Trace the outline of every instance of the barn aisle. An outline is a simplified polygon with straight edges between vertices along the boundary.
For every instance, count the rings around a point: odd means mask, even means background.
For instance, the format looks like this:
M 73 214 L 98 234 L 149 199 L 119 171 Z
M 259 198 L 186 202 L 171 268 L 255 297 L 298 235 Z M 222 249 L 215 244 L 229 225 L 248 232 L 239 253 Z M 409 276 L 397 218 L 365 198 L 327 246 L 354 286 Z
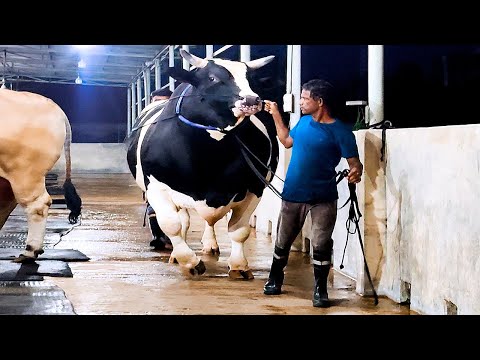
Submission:
M 378 306 L 374 306 L 373 298 L 365 298 L 356 294 L 354 281 L 332 270 L 329 285 L 329 295 L 333 305 L 327 309 L 313 308 L 311 302 L 313 279 L 309 256 L 298 252 L 292 252 L 286 274 L 284 292 L 281 296 L 265 296 L 262 290 L 268 274 L 271 261 L 273 244 L 270 236 L 256 235 L 253 228 L 246 247 L 246 255 L 255 277 L 254 281 L 232 280 L 227 276 L 227 261 L 230 250 L 224 219 L 215 226 L 221 254 L 217 257 L 202 255 L 207 269 L 205 275 L 194 277 L 183 273 L 178 265 L 168 263 L 169 251 L 154 251 L 149 247 L 150 235 L 148 227 L 143 227 L 144 206 L 141 193 L 130 174 L 74 174 L 73 181 L 83 201 L 83 213 L 81 224 L 65 235 L 54 249 L 75 249 L 88 256 L 90 261 L 69 262 L 73 277 L 44 277 L 46 281 L 61 288 L 72 305 L 75 313 L 81 315 L 175 315 L 186 314 L 209 315 L 253 315 L 284 314 L 307 315 L 339 314 L 346 315 L 402 315 L 415 314 L 405 305 L 399 305 L 389 299 L 380 297 Z M 192 211 L 188 243 L 198 254 L 201 249 L 200 241 L 203 231 L 203 221 Z M 65 213 L 51 210 L 51 218 L 57 218 Z

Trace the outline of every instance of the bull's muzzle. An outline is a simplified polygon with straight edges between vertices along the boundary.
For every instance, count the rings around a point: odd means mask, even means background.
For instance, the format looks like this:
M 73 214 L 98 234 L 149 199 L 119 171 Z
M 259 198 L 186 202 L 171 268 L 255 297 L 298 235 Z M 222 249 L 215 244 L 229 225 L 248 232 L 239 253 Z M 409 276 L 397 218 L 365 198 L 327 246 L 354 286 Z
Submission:
M 253 106 L 258 105 L 261 101 L 260 97 L 256 96 L 247 95 L 244 99 L 243 103 L 244 103 L 245 106 Z
M 252 115 L 262 110 L 262 101 L 260 97 L 251 95 L 246 95 L 248 96 L 243 97 L 239 100 L 235 102 L 235 106 L 234 113 L 237 117 L 241 115 L 248 116 Z

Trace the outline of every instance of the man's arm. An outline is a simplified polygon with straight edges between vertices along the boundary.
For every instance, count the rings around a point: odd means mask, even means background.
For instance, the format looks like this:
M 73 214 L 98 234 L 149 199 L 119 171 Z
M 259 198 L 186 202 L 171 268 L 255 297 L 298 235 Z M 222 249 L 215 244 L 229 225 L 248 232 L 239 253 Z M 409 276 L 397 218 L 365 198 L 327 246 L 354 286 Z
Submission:
M 283 120 L 279 111 L 277 103 L 271 101 L 265 100 L 265 111 L 269 112 L 272 116 L 274 121 L 278 137 L 280 141 L 287 149 L 293 147 L 293 138 L 289 136 L 289 131 L 288 127 L 284 124 Z
M 363 173 L 363 166 L 359 158 L 355 157 L 351 157 L 346 159 L 348 163 L 350 170 L 347 178 L 349 183 L 358 183 L 361 181 L 361 177 Z

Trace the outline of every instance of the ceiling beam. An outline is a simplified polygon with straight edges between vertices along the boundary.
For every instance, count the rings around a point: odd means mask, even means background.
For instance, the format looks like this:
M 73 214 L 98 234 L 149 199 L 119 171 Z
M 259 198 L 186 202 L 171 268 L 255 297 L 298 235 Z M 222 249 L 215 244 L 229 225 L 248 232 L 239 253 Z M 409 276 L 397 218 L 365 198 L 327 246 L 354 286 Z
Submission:
M 0 50 L 7 50 L 7 56 L 10 50 L 18 55 L 19 54 L 34 54 L 45 55 L 53 53 L 54 54 L 63 54 L 72 55 L 85 54 L 89 56 L 114 56 L 151 59 L 159 52 L 159 49 L 152 48 L 151 50 L 145 49 L 134 49 L 136 48 L 115 51 L 111 50 L 104 51 L 91 49 L 85 50 L 79 50 L 75 49 L 70 45 L 59 45 L 55 48 L 43 48 L 43 49 L 31 47 L 26 48 L 26 45 L 0 45 Z M 133 53 L 132 50 L 136 50 L 140 53 Z M 148 54 L 144 53 L 147 51 L 152 51 Z

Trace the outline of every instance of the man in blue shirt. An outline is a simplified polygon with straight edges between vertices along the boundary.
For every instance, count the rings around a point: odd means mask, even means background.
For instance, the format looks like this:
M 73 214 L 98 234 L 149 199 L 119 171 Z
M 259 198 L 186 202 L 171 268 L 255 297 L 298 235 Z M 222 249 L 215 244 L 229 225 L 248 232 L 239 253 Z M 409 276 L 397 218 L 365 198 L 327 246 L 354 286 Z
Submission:
M 358 150 L 355 137 L 350 126 L 336 117 L 339 106 L 339 100 L 332 85 L 325 80 L 315 79 L 309 81 L 302 86 L 300 106 L 303 115 L 294 128 L 289 130 L 283 121 L 276 102 L 265 101 L 265 110 L 271 114 L 275 123 L 278 138 L 285 148 L 292 148 L 291 160 L 287 171 L 282 194 L 282 203 L 278 222 L 274 253 L 269 277 L 264 287 L 264 295 L 279 295 L 284 278 L 284 269 L 287 264 L 291 246 L 304 224 L 307 213 L 311 213 L 312 225 L 313 268 L 315 280 L 313 298 L 313 307 L 330 307 L 327 290 L 327 281 L 330 268 L 333 245 L 332 235 L 336 221 L 338 193 L 336 183 L 336 168 L 342 157 L 347 159 L 349 167 L 348 182 L 353 183 L 360 183 L 363 167 L 359 159 Z

